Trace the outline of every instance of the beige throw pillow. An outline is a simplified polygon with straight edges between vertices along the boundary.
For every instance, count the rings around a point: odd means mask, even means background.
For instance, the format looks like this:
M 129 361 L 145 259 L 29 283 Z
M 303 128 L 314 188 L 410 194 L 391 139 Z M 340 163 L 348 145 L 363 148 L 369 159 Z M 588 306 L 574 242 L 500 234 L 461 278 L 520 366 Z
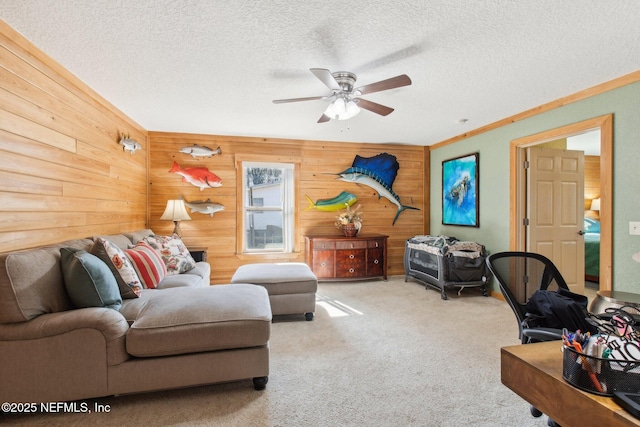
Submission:
M 90 250 L 90 253 L 96 256 L 106 263 L 113 274 L 119 287 L 120 293 L 123 299 L 128 299 L 137 298 L 140 296 L 142 285 L 138 276 L 130 260 L 120 248 L 111 242 L 102 238 L 97 238 Z

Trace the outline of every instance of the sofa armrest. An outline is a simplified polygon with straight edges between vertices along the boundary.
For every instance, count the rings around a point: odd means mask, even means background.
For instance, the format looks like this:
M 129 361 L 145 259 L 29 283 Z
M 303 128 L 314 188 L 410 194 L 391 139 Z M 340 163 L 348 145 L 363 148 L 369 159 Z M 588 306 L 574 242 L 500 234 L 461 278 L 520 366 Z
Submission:
M 110 367 L 120 365 L 131 357 L 126 352 L 125 336 L 129 326 L 123 316 L 115 310 L 104 308 L 84 308 L 40 315 L 33 319 L 25 322 L 6 324 L 0 324 L 0 352 L 2 359 L 0 366 L 0 401 L 19 402 L 40 402 L 74 400 L 108 395 L 108 371 Z
M 55 336 L 81 329 L 92 329 L 100 331 L 103 335 L 107 344 L 124 339 L 129 327 L 123 315 L 117 311 L 109 308 L 92 307 L 53 313 L 44 314 L 25 322 L 0 324 L 0 341 L 9 341 L 30 340 Z

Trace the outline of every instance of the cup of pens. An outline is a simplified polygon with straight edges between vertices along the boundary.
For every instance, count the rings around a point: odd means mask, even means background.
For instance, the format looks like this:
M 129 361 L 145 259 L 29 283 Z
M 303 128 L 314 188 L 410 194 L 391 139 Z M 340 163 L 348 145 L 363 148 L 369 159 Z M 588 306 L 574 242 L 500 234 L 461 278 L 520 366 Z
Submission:
M 614 327 L 601 323 L 598 328 L 600 333 L 596 335 L 583 334 L 578 331 L 571 333 L 563 330 L 563 378 L 572 385 L 584 391 L 604 396 L 612 396 L 615 391 L 636 393 L 640 392 L 640 344 L 639 335 L 633 324 L 623 325 L 620 321 L 613 319 Z

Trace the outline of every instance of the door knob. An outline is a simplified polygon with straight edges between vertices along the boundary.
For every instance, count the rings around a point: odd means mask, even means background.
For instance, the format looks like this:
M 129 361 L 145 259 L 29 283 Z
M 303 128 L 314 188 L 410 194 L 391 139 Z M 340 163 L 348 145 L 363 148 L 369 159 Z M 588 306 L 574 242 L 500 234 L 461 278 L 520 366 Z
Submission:
M 577 233 L 580 235 L 584 235 L 586 233 L 582 230 L 581 230 Z

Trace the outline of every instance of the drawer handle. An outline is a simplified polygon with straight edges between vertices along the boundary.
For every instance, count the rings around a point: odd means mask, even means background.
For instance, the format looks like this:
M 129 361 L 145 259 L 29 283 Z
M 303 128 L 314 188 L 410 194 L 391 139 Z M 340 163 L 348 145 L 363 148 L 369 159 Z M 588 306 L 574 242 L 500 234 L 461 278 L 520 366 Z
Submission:
M 378 242 L 375 242 L 375 247 L 377 248 L 379 246 Z
M 350 268 L 349 271 L 349 273 L 354 273 L 355 269 L 354 271 L 354 268 Z
M 323 267 L 327 266 L 326 265 L 326 262 L 322 262 L 321 265 Z
M 374 264 L 378 264 L 379 262 L 378 258 L 377 260 L 376 258 L 374 261 Z
M 349 257 L 350 259 L 354 259 L 355 258 L 354 254 L 350 254 Z
M 350 244 L 351 248 L 355 248 L 354 247 L 353 243 Z

